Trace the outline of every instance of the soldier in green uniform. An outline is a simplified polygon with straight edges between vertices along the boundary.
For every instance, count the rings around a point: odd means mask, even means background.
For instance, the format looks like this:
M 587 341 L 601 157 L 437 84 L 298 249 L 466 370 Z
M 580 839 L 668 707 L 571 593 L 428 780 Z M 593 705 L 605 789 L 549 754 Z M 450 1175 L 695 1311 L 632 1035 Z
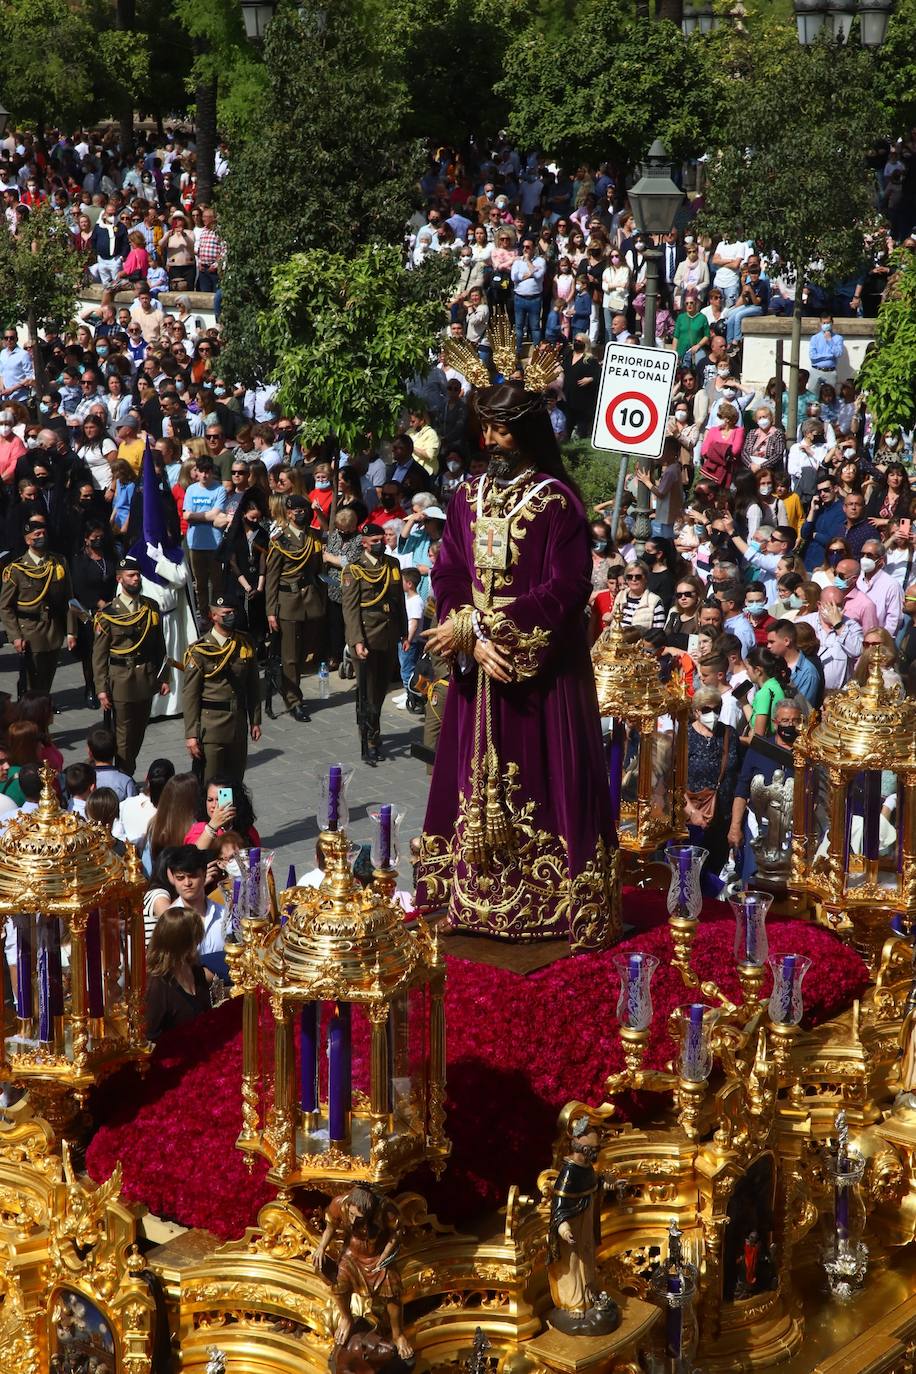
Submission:
M 71 587 L 68 569 L 65 560 L 47 552 L 47 523 L 44 514 L 36 513 L 29 517 L 25 527 L 26 552 L 22 557 L 9 563 L 4 570 L 0 587 L 0 616 L 7 634 L 24 664 L 28 688 L 44 693 L 51 691 L 60 649 L 65 636 Z
M 149 719 L 153 699 L 156 694 L 167 696 L 169 667 L 159 609 L 152 600 L 140 594 L 141 576 L 138 560 L 127 555 L 118 566 L 119 590 L 113 600 L 94 616 L 93 671 L 96 693 L 103 711 L 113 710 L 117 751 L 123 769 L 132 775 Z
M 255 645 L 235 629 L 238 606 L 228 593 L 213 599 L 210 609 L 212 629 L 190 646 L 185 657 L 182 685 L 182 709 L 185 725 L 186 745 L 193 760 L 192 767 L 206 785 L 212 777 L 232 777 L 241 783 L 246 767 L 249 735 L 256 743 L 261 737 L 261 709 L 259 676 Z
M 319 533 L 309 528 L 313 513 L 305 499 L 297 494 L 291 494 L 286 501 L 291 523 L 270 541 L 266 567 L 266 609 L 271 632 L 279 630 L 281 638 L 281 689 L 285 704 L 297 721 L 308 721 L 310 717 L 302 697 L 299 681 L 309 662 L 315 660 L 320 650 L 326 615 L 326 588 L 320 577 L 323 570 L 323 545 Z
M 384 533 L 380 525 L 369 524 L 364 527 L 359 557 L 348 564 L 341 572 L 342 605 L 346 638 L 356 667 L 357 689 L 357 711 L 360 728 L 362 759 L 373 765 L 381 759 L 380 714 L 396 661 L 399 641 L 406 650 L 408 624 L 399 561 L 384 553 Z

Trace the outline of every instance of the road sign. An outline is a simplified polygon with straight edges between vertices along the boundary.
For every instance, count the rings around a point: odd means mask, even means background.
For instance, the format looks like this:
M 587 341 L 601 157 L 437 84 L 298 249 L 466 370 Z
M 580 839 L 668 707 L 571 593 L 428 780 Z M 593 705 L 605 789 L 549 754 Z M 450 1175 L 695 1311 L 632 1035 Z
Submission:
M 606 346 L 592 439 L 593 447 L 617 451 L 629 456 L 654 459 L 661 455 L 677 366 L 677 353 L 661 348 L 611 343 Z

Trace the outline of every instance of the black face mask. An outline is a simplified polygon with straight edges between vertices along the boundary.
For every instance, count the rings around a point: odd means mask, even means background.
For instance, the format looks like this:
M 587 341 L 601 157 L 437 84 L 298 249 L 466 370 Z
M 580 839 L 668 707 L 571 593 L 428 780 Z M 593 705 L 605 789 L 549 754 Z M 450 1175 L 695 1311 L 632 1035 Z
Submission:
M 389 510 L 394 509 L 396 502 L 396 496 L 383 493 L 380 499 L 381 504 L 384 509 Z
M 298 510 L 292 513 L 292 521 L 299 527 L 303 527 L 310 522 L 309 512 Z
M 31 547 L 37 551 L 43 550 L 46 546 L 47 542 L 47 538 L 45 534 L 37 535 L 32 539 Z
M 788 743 L 793 743 L 799 735 L 799 728 L 794 725 L 778 725 L 776 727 L 776 733 L 780 739 Z
M 97 550 L 102 548 L 103 542 L 101 538 L 93 538 L 88 541 L 88 546 L 92 549 Z
M 369 547 L 369 551 L 372 556 L 377 558 L 381 556 L 384 550 L 384 544 L 381 540 L 373 543 Z
M 230 630 L 234 628 L 236 623 L 235 611 L 226 611 L 223 614 L 219 627 L 223 630 Z

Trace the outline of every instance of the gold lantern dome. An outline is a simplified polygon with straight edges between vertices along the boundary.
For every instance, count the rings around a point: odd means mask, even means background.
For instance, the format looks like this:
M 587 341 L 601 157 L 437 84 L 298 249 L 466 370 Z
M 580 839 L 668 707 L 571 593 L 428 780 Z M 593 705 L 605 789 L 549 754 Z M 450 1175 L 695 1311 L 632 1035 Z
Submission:
M 640 643 L 625 643 L 621 609 L 616 609 L 611 623 L 592 648 L 592 658 L 600 715 L 635 722 L 643 719 L 655 719 L 670 708 L 670 691 L 660 680 L 658 661 L 652 653 Z
M 884 684 L 880 655 L 875 654 L 867 680 L 863 685 L 852 681 L 843 691 L 831 695 L 825 702 L 819 719 L 805 735 L 805 751 L 812 762 L 852 770 L 867 768 L 900 771 L 916 767 L 916 703 L 909 699 L 901 700 L 897 689 Z
M 321 837 L 327 865 L 324 879 L 319 889 L 294 887 L 281 894 L 280 907 L 287 913 L 286 923 L 276 929 L 275 938 L 264 947 L 263 970 L 268 979 L 284 986 L 295 986 L 300 995 L 316 1000 L 341 1000 L 352 1003 L 385 1001 L 413 982 L 418 970 L 437 961 L 432 940 L 410 933 L 404 925 L 403 910 L 376 886 L 364 889 L 355 881 L 349 868 L 347 839 L 343 832 L 327 832 Z
M 138 864 L 127 863 L 113 848 L 110 836 L 103 828 L 61 808 L 54 788 L 55 771 L 46 767 L 42 769 L 42 794 L 36 811 L 15 815 L 0 833 L 0 912 L 6 914 L 56 911 L 61 914 L 80 911 L 88 904 L 98 905 L 120 888 L 145 885 Z

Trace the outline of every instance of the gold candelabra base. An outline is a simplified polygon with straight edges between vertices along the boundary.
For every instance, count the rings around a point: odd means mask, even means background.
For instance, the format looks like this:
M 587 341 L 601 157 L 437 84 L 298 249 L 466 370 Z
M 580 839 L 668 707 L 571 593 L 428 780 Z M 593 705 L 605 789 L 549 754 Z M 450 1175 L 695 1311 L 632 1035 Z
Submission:
M 793 1104 L 801 1100 L 801 1089 L 794 1063 L 794 1048 L 800 1034 L 799 1025 L 782 1024 L 771 1021 L 769 1026 L 774 1062 L 777 1068 L 781 1087 L 787 1087 Z
M 643 1029 L 638 1029 L 622 1026 L 619 1032 L 623 1050 L 626 1076 L 633 1086 L 637 1085 L 649 1035 L 649 1028 Z
M 689 1140 L 696 1141 L 699 1137 L 699 1121 L 702 1105 L 706 1095 L 707 1087 L 706 1080 L 698 1082 L 679 1077 L 676 1091 L 679 1123 Z
M 388 900 L 392 900 L 396 888 L 397 870 L 393 868 L 379 868 L 373 870 L 373 888 Z
M 671 914 L 668 922 L 673 948 L 672 964 L 678 969 L 686 986 L 690 987 L 697 986 L 699 981 L 691 966 L 692 951 L 698 924 L 696 920 L 676 914 Z
M 760 993 L 764 976 L 764 966 L 741 962 L 737 966 L 737 971 L 742 993 L 742 999 L 744 1007 L 749 1009 L 760 1000 Z

